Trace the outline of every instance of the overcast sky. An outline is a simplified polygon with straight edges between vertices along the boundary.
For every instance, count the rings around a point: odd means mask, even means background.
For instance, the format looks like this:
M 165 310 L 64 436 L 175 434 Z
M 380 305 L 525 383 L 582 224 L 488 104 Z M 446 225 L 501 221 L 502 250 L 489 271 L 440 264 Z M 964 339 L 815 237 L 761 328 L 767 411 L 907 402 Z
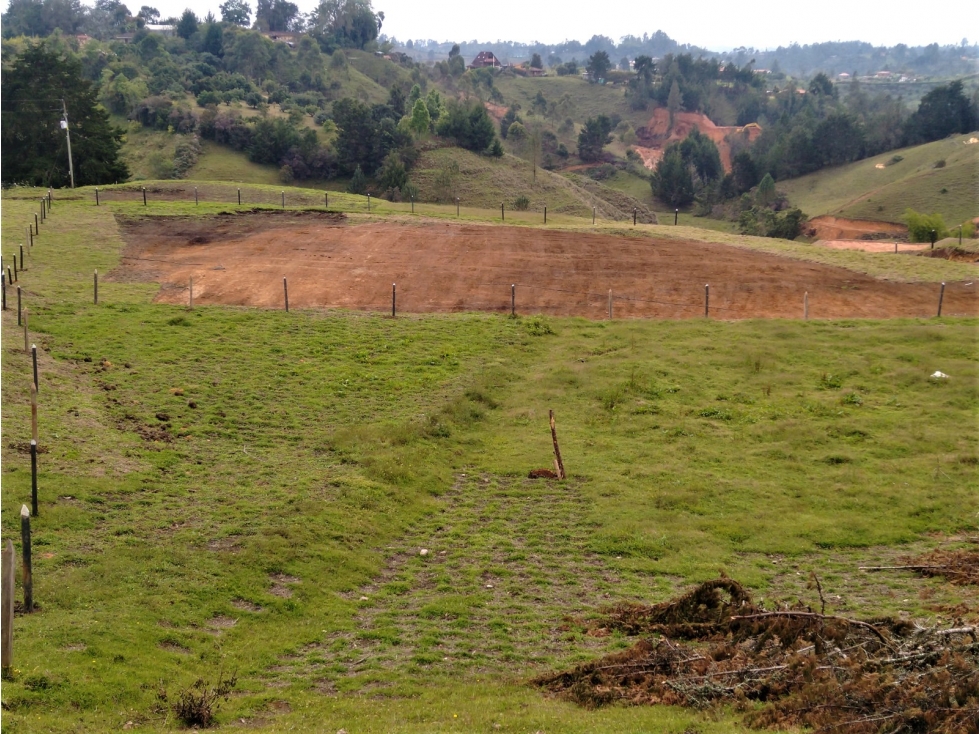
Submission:
M 606 3 L 577 3 L 567 0 L 493 0 L 487 2 L 456 0 L 373 0 L 374 9 L 386 13 L 382 32 L 404 41 L 410 39 L 434 39 L 439 41 L 494 40 L 557 42 L 565 40 L 586 41 L 597 33 L 614 39 L 662 30 L 676 41 L 720 51 L 743 46 L 765 49 L 793 43 L 858 40 L 878 45 L 958 44 L 965 36 L 975 43 L 976 0 L 936 0 L 923 4 L 907 5 L 889 0 L 823 0 L 809 3 L 723 0 L 700 0 L 696 2 L 653 2 L 649 0 L 622 0 Z M 164 17 L 179 14 L 189 6 L 201 17 L 210 9 L 220 18 L 219 0 L 123 0 L 134 14 L 143 3 L 158 8 Z M 295 0 L 304 13 L 315 9 L 319 0 Z M 256 0 L 248 0 L 254 12 Z

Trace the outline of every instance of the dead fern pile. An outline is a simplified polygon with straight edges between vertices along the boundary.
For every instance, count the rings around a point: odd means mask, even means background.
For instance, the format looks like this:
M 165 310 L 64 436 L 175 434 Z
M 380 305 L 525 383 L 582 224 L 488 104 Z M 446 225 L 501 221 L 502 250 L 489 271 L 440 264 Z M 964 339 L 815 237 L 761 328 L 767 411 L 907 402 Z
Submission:
M 854 734 L 921 732 L 979 734 L 979 641 L 976 627 L 932 628 L 894 619 L 855 620 L 802 608 L 767 611 L 754 604 L 748 591 L 731 579 L 722 578 L 702 585 L 674 601 L 656 605 L 621 604 L 604 610 L 598 626 L 643 637 L 631 648 L 559 674 L 542 676 L 533 683 L 585 706 L 596 707 L 615 702 L 705 707 L 718 703 L 732 704 L 745 711 L 747 724 L 758 727 L 806 726 L 822 732 L 842 731 Z

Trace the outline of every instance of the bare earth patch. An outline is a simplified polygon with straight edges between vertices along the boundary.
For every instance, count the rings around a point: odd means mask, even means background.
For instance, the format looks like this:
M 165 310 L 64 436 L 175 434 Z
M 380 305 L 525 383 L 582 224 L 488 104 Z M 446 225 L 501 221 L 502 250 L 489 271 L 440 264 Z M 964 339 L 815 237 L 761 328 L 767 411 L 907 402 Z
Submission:
M 517 312 L 606 318 L 611 289 L 616 318 L 696 318 L 704 315 L 704 283 L 709 283 L 712 318 L 801 318 L 802 293 L 808 292 L 812 318 L 879 318 L 932 316 L 937 298 L 935 285 L 881 281 L 853 271 L 720 244 L 678 239 L 620 236 L 590 232 L 466 224 L 430 220 L 353 223 L 318 212 L 249 212 L 211 217 L 152 217 L 123 221 L 120 226 L 128 243 L 120 266 L 110 275 L 113 279 L 159 282 L 158 302 L 188 303 L 190 278 L 194 278 L 194 304 L 220 304 L 278 308 L 284 307 L 283 277 L 288 279 L 289 307 L 391 310 L 392 284 L 396 282 L 398 310 L 407 312 L 510 311 L 511 284 L 516 286 Z M 979 313 L 977 289 L 949 282 L 943 307 L 948 315 Z

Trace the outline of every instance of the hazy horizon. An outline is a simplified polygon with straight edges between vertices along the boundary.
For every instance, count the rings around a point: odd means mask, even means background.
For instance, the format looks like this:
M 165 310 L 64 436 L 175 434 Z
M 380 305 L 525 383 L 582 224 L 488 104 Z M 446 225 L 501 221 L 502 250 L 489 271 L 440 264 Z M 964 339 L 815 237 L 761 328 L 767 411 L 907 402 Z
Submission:
M 478 12 L 449 0 L 429 0 L 414 7 L 386 0 L 373 0 L 374 9 L 386 14 L 381 32 L 400 41 L 431 39 L 440 42 L 503 42 L 556 44 L 568 41 L 586 42 L 594 35 L 608 36 L 617 42 L 626 35 L 639 36 L 664 31 L 672 40 L 721 53 L 744 46 L 762 51 L 788 46 L 840 41 L 862 41 L 878 46 L 910 45 L 957 45 L 968 39 L 969 17 L 974 16 L 975 4 L 964 0 L 941 0 L 931 5 L 928 13 L 909 18 L 892 4 L 875 1 L 861 4 L 836 0 L 827 0 L 819 5 L 820 13 L 791 14 L 774 2 L 755 3 L 750 14 L 729 2 L 703 0 L 692 17 L 688 6 L 662 6 L 654 8 L 637 0 L 622 0 L 612 13 L 576 12 L 576 6 L 551 2 L 530 4 L 516 0 L 498 0 L 491 6 L 479 7 Z M 133 0 L 126 5 L 134 15 L 144 3 L 159 10 L 163 17 L 178 16 L 189 6 L 201 18 L 209 11 L 220 17 L 220 0 L 192 4 L 184 0 Z M 317 0 L 297 0 L 301 12 L 308 13 L 317 8 Z M 254 13 L 256 0 L 248 0 Z

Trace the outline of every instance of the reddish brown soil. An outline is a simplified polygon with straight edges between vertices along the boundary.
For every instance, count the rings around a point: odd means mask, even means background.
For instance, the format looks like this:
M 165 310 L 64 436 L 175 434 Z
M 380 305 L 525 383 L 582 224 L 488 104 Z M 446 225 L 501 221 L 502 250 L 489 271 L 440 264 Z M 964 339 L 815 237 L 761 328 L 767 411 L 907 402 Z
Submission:
M 858 240 L 848 240 L 819 240 L 815 245 L 832 249 L 858 250 L 868 252 L 894 253 L 917 252 L 928 248 L 929 244 L 910 244 L 905 242 Z
M 743 136 L 745 142 L 753 142 L 763 131 L 756 123 L 742 127 L 732 126 L 718 126 L 703 113 L 678 112 L 674 117 L 674 123 L 671 130 L 669 110 L 665 108 L 656 108 L 647 124 L 637 130 L 637 135 L 646 152 L 639 151 L 647 168 L 653 168 L 668 144 L 685 139 L 695 127 L 704 135 L 710 138 L 717 146 L 725 171 L 731 171 L 731 161 L 730 136 L 735 135 Z
M 288 278 L 290 308 L 335 307 L 388 311 L 390 307 L 392 283 L 397 283 L 398 311 L 423 312 L 510 309 L 510 285 L 516 283 L 517 312 L 606 318 L 609 288 L 614 292 L 614 317 L 692 318 L 704 315 L 704 283 L 709 283 L 712 318 L 801 317 L 804 291 L 808 291 L 812 318 L 932 316 L 937 306 L 938 285 L 884 282 L 849 271 L 716 244 L 552 230 L 427 221 L 348 223 L 339 215 L 308 212 L 267 212 L 207 217 L 151 217 L 120 222 L 128 244 L 121 267 L 111 276 L 118 280 L 160 281 L 159 302 L 187 303 L 189 278 L 194 277 L 194 302 L 282 308 L 284 276 Z M 975 286 L 951 283 L 946 287 L 943 314 L 979 314 Z
M 908 230 L 905 225 L 879 221 L 848 219 L 826 215 L 816 217 L 808 221 L 807 226 L 810 235 L 823 240 L 850 240 L 889 239 L 893 243 L 894 239 L 907 241 Z

